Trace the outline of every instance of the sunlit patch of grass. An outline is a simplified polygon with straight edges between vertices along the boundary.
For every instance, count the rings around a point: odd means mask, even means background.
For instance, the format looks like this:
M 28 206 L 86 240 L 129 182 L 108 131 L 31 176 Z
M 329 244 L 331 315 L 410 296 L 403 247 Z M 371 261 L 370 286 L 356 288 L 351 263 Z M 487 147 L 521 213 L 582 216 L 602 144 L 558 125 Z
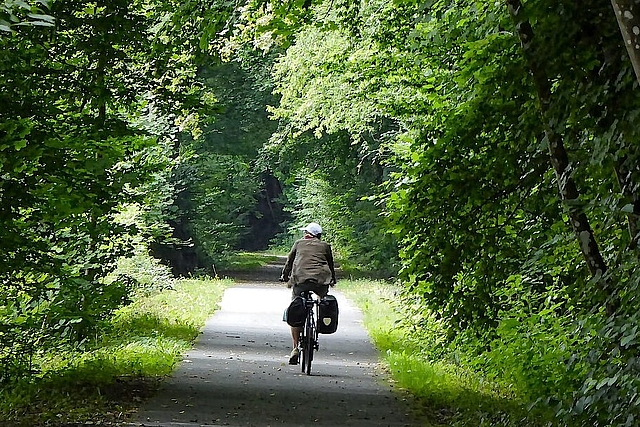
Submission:
M 13 383 L 0 390 L 0 425 L 25 426 L 59 426 L 90 421 L 94 423 L 123 421 L 141 399 L 151 394 L 158 384 L 158 379 L 172 372 L 183 353 L 191 348 L 206 320 L 217 308 L 223 292 L 233 282 L 220 280 L 182 280 L 172 289 L 166 289 L 159 293 L 142 298 L 116 312 L 111 320 L 104 325 L 101 334 L 83 348 L 65 348 L 42 356 L 39 365 L 41 374 L 29 380 Z
M 511 393 L 483 380 L 480 376 L 461 366 L 450 363 L 429 361 L 424 355 L 430 352 L 430 348 L 421 348 L 420 341 L 415 339 L 413 332 L 404 324 L 398 321 L 411 315 L 402 305 L 398 286 L 383 281 L 365 280 L 343 280 L 338 283 L 339 288 L 363 311 L 363 322 L 377 348 L 382 351 L 383 361 L 396 388 L 408 391 L 415 399 L 415 409 L 423 418 L 427 424 L 437 426 L 527 426 L 544 425 L 542 419 L 535 421 L 526 420 L 527 409 Z M 437 342 L 437 338 L 423 342 Z
M 397 383 L 412 391 L 412 393 L 418 396 L 428 397 L 433 402 L 439 404 L 445 404 L 458 399 L 463 392 L 463 387 L 456 381 L 451 381 L 451 373 L 447 371 L 445 367 L 437 364 L 425 363 L 422 358 L 400 352 L 389 350 L 386 354 L 385 360 L 387 361 L 389 369 Z
M 219 268 L 223 270 L 230 270 L 234 271 L 245 270 L 252 270 L 278 261 L 280 254 L 275 252 L 270 253 L 262 252 L 240 252 L 229 256 L 220 262 Z
M 204 322 L 217 308 L 224 289 L 234 282 L 227 280 L 182 280 L 179 286 L 142 299 L 118 311 L 113 320 L 114 334 L 121 335 L 134 335 L 140 330 L 146 334 L 150 333 L 155 334 L 164 329 L 173 333 L 182 330 L 187 336 L 197 334 Z
M 381 281 L 362 280 L 341 280 L 336 288 L 342 291 L 363 311 L 363 322 L 368 332 L 378 349 L 384 352 L 390 349 L 396 349 L 403 343 L 404 332 L 396 326 L 402 314 L 394 309 L 397 299 L 398 289 L 395 285 Z

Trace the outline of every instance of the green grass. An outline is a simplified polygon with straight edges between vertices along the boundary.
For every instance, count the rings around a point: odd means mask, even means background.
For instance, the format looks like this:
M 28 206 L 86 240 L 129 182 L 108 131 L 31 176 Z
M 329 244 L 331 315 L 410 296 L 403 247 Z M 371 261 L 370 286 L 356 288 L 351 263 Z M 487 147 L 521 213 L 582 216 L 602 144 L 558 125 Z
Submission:
M 381 281 L 359 280 L 340 280 L 337 287 L 347 295 L 362 311 L 364 324 L 377 347 L 384 352 L 395 347 L 403 342 L 404 331 L 395 327 L 401 315 L 393 309 L 397 291 L 395 286 Z
M 142 298 L 134 303 L 117 311 L 111 320 L 103 326 L 103 332 L 83 349 L 61 348 L 41 356 L 38 362 L 40 373 L 32 378 L 7 385 L 0 390 L 0 425 L 23 426 L 60 426 L 90 421 L 94 423 L 116 423 L 124 420 L 142 399 L 153 393 L 162 378 L 172 372 L 183 353 L 191 348 L 205 321 L 217 308 L 223 292 L 232 282 L 219 280 L 181 280 L 173 290 L 165 290 L 152 296 Z
M 543 425 L 543 421 L 522 421 L 527 415 L 526 407 L 514 397 L 513 393 L 485 380 L 479 375 L 461 365 L 442 361 L 430 361 L 429 354 L 433 349 L 428 347 L 440 345 L 437 322 L 420 328 L 428 328 L 428 334 L 423 330 L 418 333 L 398 321 L 410 315 L 401 305 L 398 286 L 381 281 L 365 280 L 341 280 L 338 285 L 341 291 L 362 310 L 364 325 L 376 346 L 383 353 L 383 361 L 393 382 L 399 388 L 408 392 L 413 396 L 416 412 L 431 426 L 528 426 Z
M 205 321 L 216 310 L 223 291 L 233 282 L 220 280 L 181 280 L 175 288 L 141 299 L 117 312 L 103 328 L 104 332 L 82 350 L 62 348 L 43 355 L 39 362 L 41 373 L 30 379 L 10 384 L 0 390 L 0 424 L 18 427 L 64 426 L 89 422 L 116 425 L 127 420 L 128 414 L 135 410 L 140 402 L 154 392 L 162 378 L 172 372 L 183 353 L 191 347 Z M 397 287 L 386 282 L 367 280 L 341 280 L 337 286 L 363 310 L 364 324 L 376 345 L 382 352 L 387 370 L 396 387 L 414 396 L 415 409 L 425 420 L 425 426 L 534 426 L 532 422 L 523 422 L 527 412 L 508 390 L 503 390 L 462 366 L 442 360 L 434 362 L 429 356 L 430 347 L 439 345 L 437 322 L 421 326 L 421 340 L 416 338 L 415 331 L 402 326 L 412 322 L 397 323 L 409 315 L 401 306 Z M 257 259 L 255 255 L 247 254 L 245 260 Z
M 286 255 L 286 253 L 282 254 L 275 252 L 263 252 L 259 253 L 253 252 L 240 252 L 229 256 L 220 262 L 219 268 L 223 270 L 236 271 L 253 270 L 278 260 L 278 255 Z

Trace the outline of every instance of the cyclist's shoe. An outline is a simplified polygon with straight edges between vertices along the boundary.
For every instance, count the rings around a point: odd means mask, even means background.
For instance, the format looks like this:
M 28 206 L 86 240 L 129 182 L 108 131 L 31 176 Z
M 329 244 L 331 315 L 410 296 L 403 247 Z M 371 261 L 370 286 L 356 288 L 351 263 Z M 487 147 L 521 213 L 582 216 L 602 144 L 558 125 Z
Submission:
M 291 352 L 289 362 L 290 365 L 296 365 L 298 364 L 299 356 L 299 352 L 298 348 L 294 348 Z

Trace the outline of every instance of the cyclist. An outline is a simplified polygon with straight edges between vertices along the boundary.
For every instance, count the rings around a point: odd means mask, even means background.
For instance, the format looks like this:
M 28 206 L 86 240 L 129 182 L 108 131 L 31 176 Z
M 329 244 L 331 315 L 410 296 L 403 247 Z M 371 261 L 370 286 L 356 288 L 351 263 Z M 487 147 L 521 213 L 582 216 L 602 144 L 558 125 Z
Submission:
M 288 287 L 292 287 L 292 298 L 300 296 L 303 291 L 312 291 L 321 297 L 325 296 L 328 292 L 329 286 L 336 285 L 336 278 L 332 250 L 329 244 L 321 240 L 322 228 L 319 224 L 312 222 L 302 229 L 303 237 L 294 243 L 288 255 L 287 261 L 281 275 L 280 280 L 288 283 Z M 299 352 L 298 347 L 302 327 L 291 327 L 293 349 L 290 355 L 289 363 L 294 365 L 298 363 Z

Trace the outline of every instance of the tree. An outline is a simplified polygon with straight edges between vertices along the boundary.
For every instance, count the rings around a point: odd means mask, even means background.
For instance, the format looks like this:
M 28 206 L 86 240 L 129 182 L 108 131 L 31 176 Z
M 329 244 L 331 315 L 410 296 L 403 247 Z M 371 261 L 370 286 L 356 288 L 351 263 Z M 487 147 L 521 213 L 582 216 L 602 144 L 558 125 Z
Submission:
M 608 268 L 602 256 L 587 217 L 583 210 L 579 192 L 573 178 L 571 177 L 570 162 L 561 136 L 550 126 L 546 126 L 544 131 L 551 162 L 556 176 L 561 198 L 568 208 L 569 216 L 569 221 L 578 239 L 581 251 L 591 275 L 598 280 L 602 280 Z M 529 65 L 530 72 L 535 83 L 541 112 L 542 120 L 545 125 L 553 122 L 554 118 L 549 115 L 552 98 L 552 85 L 545 72 L 545 65 L 536 61 L 540 56 L 533 52 L 536 46 L 533 31 L 529 22 L 522 18 L 523 12 L 523 6 L 519 0 L 507 0 L 508 9 L 514 20 L 516 30 Z
M 640 8 L 640 2 L 636 0 L 611 0 L 612 5 L 620 28 L 621 33 L 637 78 L 640 84 L 640 18 L 639 14 Z
M 136 225 L 117 222 L 116 215 L 130 203 L 144 204 L 145 197 L 140 188 L 151 188 L 156 175 L 170 164 L 166 141 L 178 130 L 163 111 L 175 114 L 194 97 L 189 71 L 175 61 L 179 47 L 168 43 L 166 38 L 149 36 L 160 33 L 154 25 L 160 16 L 147 13 L 156 5 L 149 2 L 88 2 L 80 1 L 52 2 L 50 14 L 55 17 L 55 26 L 18 26 L 19 30 L 0 38 L 4 58 L 0 63 L 0 81 L 3 86 L 0 110 L 0 164 L 3 179 L 0 183 L 0 224 L 5 231 L 0 238 L 6 256 L 0 268 L 1 295 L 4 309 L 2 316 L 4 376 L 23 373 L 29 362 L 31 353 L 55 339 L 83 340 L 99 321 L 128 299 L 132 290 L 129 280 L 104 280 L 120 256 L 131 253 L 131 235 L 138 232 Z M 168 46 L 166 56 L 158 55 L 156 49 L 164 44 Z
M 411 330 L 438 317 L 449 334 L 449 345 L 456 356 L 481 354 L 484 368 L 514 385 L 522 397 L 540 402 L 555 400 L 558 419 L 569 424 L 572 416 L 590 424 L 622 425 L 637 416 L 626 397 L 634 394 L 635 364 L 623 362 L 634 354 L 637 304 L 630 297 L 638 290 L 637 215 L 637 132 L 638 98 L 631 89 L 637 83 L 617 33 L 618 27 L 606 4 L 541 0 L 503 3 L 420 1 L 316 2 L 308 10 L 308 18 L 293 38 L 283 24 L 269 28 L 269 41 L 283 40 L 287 54 L 274 70 L 282 100 L 273 110 L 283 125 L 274 142 L 279 151 L 308 153 L 327 143 L 335 145 L 342 133 L 365 153 L 370 139 L 380 142 L 373 151 L 384 156 L 386 185 L 372 199 L 384 200 L 391 227 L 400 242 L 401 276 L 417 316 L 411 318 Z M 299 170 L 296 183 L 317 182 L 317 170 Z M 435 360 L 447 356 L 442 347 L 423 351 Z M 252 22 L 259 28 L 260 9 L 256 7 Z M 606 383 L 618 371 L 621 375 L 610 388 Z M 279 22 L 269 9 L 265 22 Z

